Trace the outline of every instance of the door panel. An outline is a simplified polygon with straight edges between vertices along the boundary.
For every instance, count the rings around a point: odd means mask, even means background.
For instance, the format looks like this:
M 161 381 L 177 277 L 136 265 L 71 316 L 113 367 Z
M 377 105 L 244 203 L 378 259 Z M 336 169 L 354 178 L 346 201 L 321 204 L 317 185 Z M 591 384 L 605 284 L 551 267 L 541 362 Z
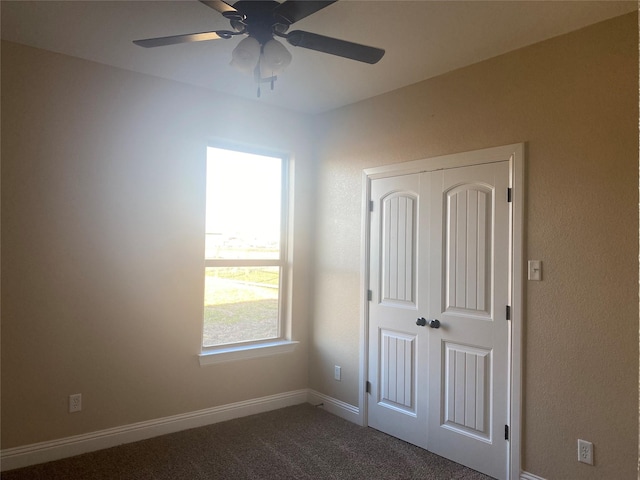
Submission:
M 415 335 L 408 335 L 382 329 L 380 329 L 380 385 L 378 402 L 392 408 L 401 410 L 409 414 L 415 415 L 415 385 L 413 374 L 416 368 L 416 354 L 415 347 L 416 339 Z
M 415 307 L 415 285 L 414 280 L 416 272 L 415 254 L 416 249 L 417 207 L 417 199 L 414 194 L 407 192 L 396 192 L 381 198 L 382 210 L 381 247 L 382 261 L 380 275 L 382 298 L 382 302 L 389 305 L 394 304 Z
M 491 191 L 486 187 L 475 185 L 465 185 L 446 192 L 444 207 L 445 237 L 444 242 L 446 247 L 445 262 L 445 276 L 446 294 L 445 311 L 465 310 L 488 315 L 488 307 L 491 294 L 490 286 L 491 270 L 491 235 L 492 199 Z
M 461 434 L 473 436 L 482 440 L 489 440 L 489 424 L 490 386 L 491 354 L 489 350 L 470 347 L 449 342 L 444 342 L 443 387 L 443 426 Z

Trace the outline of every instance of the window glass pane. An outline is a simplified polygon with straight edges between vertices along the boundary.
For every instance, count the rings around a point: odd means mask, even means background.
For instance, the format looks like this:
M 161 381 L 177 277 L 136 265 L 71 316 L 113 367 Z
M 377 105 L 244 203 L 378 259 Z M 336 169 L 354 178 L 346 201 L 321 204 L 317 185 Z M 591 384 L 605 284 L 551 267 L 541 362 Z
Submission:
M 209 147 L 207 152 L 206 225 L 205 259 L 280 259 L 282 159 Z
M 212 346 L 239 342 L 277 338 L 279 334 L 279 305 L 278 298 L 280 275 L 280 267 L 206 267 L 205 274 L 204 324 L 203 346 Z

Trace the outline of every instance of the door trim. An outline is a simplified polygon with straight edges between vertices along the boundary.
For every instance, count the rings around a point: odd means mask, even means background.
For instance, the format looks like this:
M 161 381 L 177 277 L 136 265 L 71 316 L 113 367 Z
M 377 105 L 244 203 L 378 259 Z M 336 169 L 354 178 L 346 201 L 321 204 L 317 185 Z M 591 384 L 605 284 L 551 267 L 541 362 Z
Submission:
M 507 457 L 508 461 L 507 472 L 509 480 L 519 480 L 521 471 L 522 365 L 523 297 L 524 251 L 524 167 L 525 143 L 502 146 L 365 169 L 362 178 L 362 209 L 360 297 L 361 303 L 360 334 L 359 400 L 360 422 L 363 426 L 368 425 L 367 395 L 365 385 L 368 379 L 368 348 L 369 304 L 368 295 L 370 250 L 370 234 L 369 227 L 370 221 L 371 181 L 375 179 L 460 167 L 505 161 L 509 161 L 509 186 L 512 190 L 509 231 L 510 235 L 509 275 L 511 314 L 511 340 L 510 344 L 508 417 L 510 422 L 510 437 Z

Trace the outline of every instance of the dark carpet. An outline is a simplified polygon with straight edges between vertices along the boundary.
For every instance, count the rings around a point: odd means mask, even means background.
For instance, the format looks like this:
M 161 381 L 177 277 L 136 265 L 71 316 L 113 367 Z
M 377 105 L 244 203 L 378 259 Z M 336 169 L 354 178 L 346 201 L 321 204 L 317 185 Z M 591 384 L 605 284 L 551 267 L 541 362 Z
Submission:
M 370 428 L 361 427 L 308 404 L 305 404 L 175 433 L 61 460 L 1 473 L 2 480 L 198 480 L 223 479 L 227 480 L 346 479 L 408 479 L 435 480 L 452 479 L 491 480 L 486 476 L 414 446 Z

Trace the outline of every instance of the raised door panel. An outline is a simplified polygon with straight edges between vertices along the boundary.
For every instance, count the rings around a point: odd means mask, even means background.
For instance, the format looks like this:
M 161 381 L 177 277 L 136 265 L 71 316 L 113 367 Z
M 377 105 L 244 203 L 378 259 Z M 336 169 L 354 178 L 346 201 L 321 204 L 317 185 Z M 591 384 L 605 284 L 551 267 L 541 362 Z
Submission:
M 380 404 L 410 414 L 415 414 L 415 368 L 416 354 L 415 345 L 416 339 L 415 335 L 408 335 L 382 329 L 380 333 L 380 348 L 381 354 L 380 359 L 379 382 L 380 387 L 378 392 Z
M 490 367 L 491 351 L 457 344 L 450 342 L 444 342 L 444 357 L 443 416 L 442 425 L 458 433 L 471 436 L 481 440 L 490 440 L 491 412 L 489 408 L 490 404 Z
M 444 245 L 446 249 L 444 267 L 444 304 L 446 312 L 457 312 L 484 317 L 490 316 L 491 281 L 491 259 L 492 191 L 488 188 L 480 185 L 466 184 L 455 188 L 445 193 L 444 231 L 445 235 Z
M 394 193 L 382 199 L 381 240 L 380 287 L 382 303 L 393 305 L 415 307 L 416 301 L 415 276 L 416 244 L 417 199 L 413 195 L 405 193 Z

